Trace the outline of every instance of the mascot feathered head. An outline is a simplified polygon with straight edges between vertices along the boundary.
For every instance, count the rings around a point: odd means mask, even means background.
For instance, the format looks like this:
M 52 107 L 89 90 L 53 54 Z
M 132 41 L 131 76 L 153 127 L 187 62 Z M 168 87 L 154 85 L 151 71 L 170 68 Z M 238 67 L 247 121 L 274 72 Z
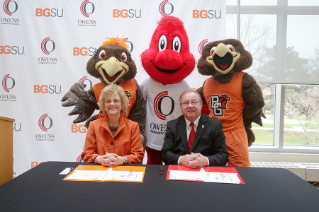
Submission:
M 87 64 L 87 72 L 91 75 L 101 80 L 105 85 L 114 84 L 120 84 L 125 81 L 134 78 L 136 74 L 136 67 L 134 62 L 131 58 L 130 51 L 129 53 L 128 47 L 125 43 L 124 39 L 120 38 L 107 38 L 103 45 L 99 47 L 94 56 L 91 57 Z
M 197 64 L 198 70 L 202 75 L 209 75 L 213 76 L 224 75 L 242 71 L 250 67 L 252 64 L 253 59 L 251 55 L 244 47 L 240 41 L 235 39 L 226 39 L 224 40 L 216 41 L 206 44 L 202 51 L 202 55 Z
M 141 58 L 143 67 L 151 78 L 156 81 L 165 84 L 171 84 L 176 83 L 181 81 L 185 78 L 191 73 L 195 66 L 195 60 L 194 56 L 190 53 L 189 48 L 189 42 L 187 34 L 185 29 L 181 20 L 175 17 L 171 16 L 165 16 L 159 21 L 158 25 L 153 34 L 149 48 L 142 53 Z

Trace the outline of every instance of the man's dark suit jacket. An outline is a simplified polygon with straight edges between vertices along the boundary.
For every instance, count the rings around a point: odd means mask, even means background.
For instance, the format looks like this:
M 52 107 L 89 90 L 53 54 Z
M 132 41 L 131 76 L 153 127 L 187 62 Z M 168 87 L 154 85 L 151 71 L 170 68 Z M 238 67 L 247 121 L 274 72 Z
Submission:
M 221 166 L 225 165 L 228 161 L 228 153 L 225 141 L 225 136 L 223 132 L 223 127 L 221 121 L 210 117 L 204 114 L 201 114 L 192 146 L 191 148 L 191 152 L 196 153 L 200 153 L 208 158 L 211 166 Z M 162 159 L 165 164 L 173 164 L 177 165 L 179 157 L 189 153 L 189 150 L 186 131 L 186 123 L 183 115 L 178 118 L 167 123 L 167 127 L 163 146 L 161 151 L 161 155 Z

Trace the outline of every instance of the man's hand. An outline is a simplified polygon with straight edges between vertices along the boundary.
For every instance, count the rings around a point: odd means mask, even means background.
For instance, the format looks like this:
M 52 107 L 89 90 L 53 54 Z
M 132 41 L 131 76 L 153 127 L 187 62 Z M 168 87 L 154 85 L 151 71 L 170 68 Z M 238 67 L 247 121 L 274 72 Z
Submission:
M 180 164 L 190 168 L 199 168 L 204 167 L 208 165 L 208 161 L 206 157 L 199 153 L 192 153 L 190 154 L 186 154 L 188 155 L 181 156 L 180 160 Z

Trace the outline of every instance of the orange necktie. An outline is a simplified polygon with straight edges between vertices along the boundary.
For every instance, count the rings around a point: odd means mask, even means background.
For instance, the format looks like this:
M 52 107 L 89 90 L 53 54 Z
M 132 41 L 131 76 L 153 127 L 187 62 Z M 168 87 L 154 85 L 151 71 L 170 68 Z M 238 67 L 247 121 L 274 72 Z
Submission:
M 194 124 L 192 121 L 190 124 L 191 128 L 192 127 L 191 131 L 189 135 L 188 143 L 189 149 L 189 153 L 191 153 L 191 149 L 195 135 Z

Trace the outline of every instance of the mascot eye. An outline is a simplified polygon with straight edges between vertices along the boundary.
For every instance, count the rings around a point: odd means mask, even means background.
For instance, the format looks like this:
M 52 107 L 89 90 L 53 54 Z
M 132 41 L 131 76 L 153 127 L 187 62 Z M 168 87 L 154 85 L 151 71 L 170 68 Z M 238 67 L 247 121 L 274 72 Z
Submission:
M 235 48 L 230 44 L 227 45 L 227 47 L 231 50 L 229 51 L 234 52 L 235 50 Z
M 99 54 L 99 58 L 102 59 L 106 59 L 106 52 L 103 50 L 101 50 Z
M 158 45 L 158 51 L 161 51 L 166 50 L 167 46 L 167 39 L 165 35 L 162 35 L 159 40 Z
M 179 37 L 177 36 L 175 37 L 174 37 L 172 45 L 173 49 L 173 50 L 179 53 L 180 53 L 181 47 L 181 42 Z
M 212 47 L 210 51 L 210 55 L 212 55 L 216 48 L 217 47 Z
M 123 62 L 127 61 L 127 56 L 125 52 L 123 52 L 120 57 L 120 60 Z

